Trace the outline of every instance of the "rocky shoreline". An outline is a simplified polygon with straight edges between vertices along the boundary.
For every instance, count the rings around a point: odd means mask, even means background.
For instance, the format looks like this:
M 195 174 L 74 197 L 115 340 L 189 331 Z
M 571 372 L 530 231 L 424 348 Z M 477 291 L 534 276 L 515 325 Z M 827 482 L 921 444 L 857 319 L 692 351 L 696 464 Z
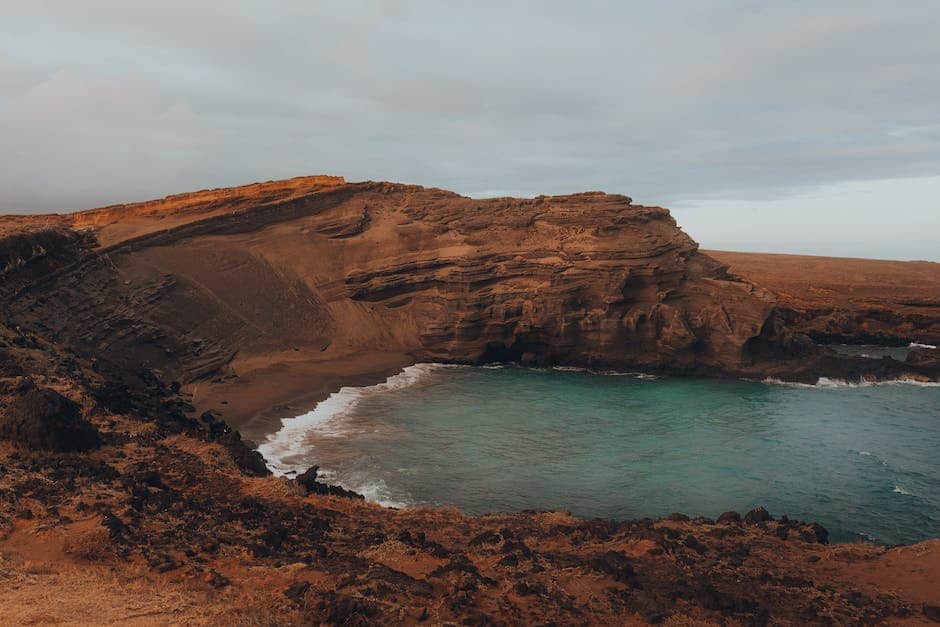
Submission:
M 882 593 L 830 575 L 881 560 L 899 550 L 862 544 L 828 546 L 827 531 L 817 524 L 774 518 L 761 507 L 742 516 L 729 511 L 713 519 L 671 515 L 659 521 L 578 520 L 563 512 L 533 512 L 467 517 L 454 510 L 390 510 L 365 502 L 352 493 L 317 482 L 315 469 L 293 480 L 270 478 L 256 453 L 244 447 L 236 433 L 210 414 L 194 419 L 185 416 L 186 405 L 167 387 L 159 417 L 136 402 L 119 415 L 107 409 L 108 396 L 96 391 L 86 395 L 73 384 L 59 390 L 86 402 L 74 424 L 57 420 L 54 405 L 20 393 L 42 391 L 42 399 L 66 397 L 23 378 L 4 380 L 2 391 L 6 402 L 5 420 L 28 414 L 37 426 L 31 433 L 4 433 L 0 507 L 5 568 L 30 568 L 15 553 L 26 535 L 42 543 L 62 544 L 52 563 L 78 563 L 94 569 L 106 564 L 118 577 L 128 563 L 143 568 L 154 585 L 189 589 L 192 607 L 211 608 L 210 623 L 239 613 L 239 594 L 267 585 L 272 597 L 250 612 L 270 612 L 278 624 L 314 622 L 351 623 L 440 621 L 529 623 L 549 621 L 603 623 L 613 620 L 660 622 L 674 617 L 754 623 L 867 622 L 932 615 L 933 606 L 896 593 Z M 79 451 L 69 450 L 76 427 L 87 436 Z M 935 542 L 922 545 L 932 560 L 937 556 Z
M 334 177 L 309 177 L 68 215 L 0 219 L 0 614 L 4 622 L 164 622 L 257 624 L 570 623 L 633 622 L 787 624 L 940 620 L 938 540 L 895 549 L 865 544 L 829 545 L 825 528 L 756 511 L 692 519 L 678 513 L 656 521 L 580 520 L 564 512 L 524 512 L 471 517 L 452 509 L 388 510 L 318 481 L 315 468 L 294 479 L 274 478 L 239 431 L 264 432 L 277 403 L 304 402 L 347 383 L 427 360 L 473 363 L 502 360 L 532 365 L 566 365 L 716 376 L 771 376 L 812 383 L 818 377 L 936 380 L 939 367 L 932 351 L 914 351 L 906 362 L 845 357 L 820 349 L 788 320 L 774 293 L 736 275 L 700 251 L 662 209 L 635 206 L 625 197 L 599 194 L 477 201 L 439 190 L 382 183 L 348 184 Z M 313 396 L 299 396 L 312 379 L 323 388 Z M 52 588 L 64 590 L 54 602 L 37 601 Z

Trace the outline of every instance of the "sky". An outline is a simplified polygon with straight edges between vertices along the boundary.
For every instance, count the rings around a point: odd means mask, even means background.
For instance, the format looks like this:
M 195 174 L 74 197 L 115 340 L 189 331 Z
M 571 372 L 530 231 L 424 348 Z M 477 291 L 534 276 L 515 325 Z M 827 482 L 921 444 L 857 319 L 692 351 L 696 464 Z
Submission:
M 74 210 L 201 189 L 318 173 L 341 174 L 349 180 L 391 180 L 447 188 L 470 196 L 558 194 L 594 189 L 630 195 L 637 203 L 667 206 L 686 230 L 705 247 L 729 249 L 940 261 L 940 3 L 935 0 L 875 1 L 804 1 L 514 2 L 443 3 L 431 1 L 357 2 L 164 0 L 160 2 L 0 0 L 0 214 Z

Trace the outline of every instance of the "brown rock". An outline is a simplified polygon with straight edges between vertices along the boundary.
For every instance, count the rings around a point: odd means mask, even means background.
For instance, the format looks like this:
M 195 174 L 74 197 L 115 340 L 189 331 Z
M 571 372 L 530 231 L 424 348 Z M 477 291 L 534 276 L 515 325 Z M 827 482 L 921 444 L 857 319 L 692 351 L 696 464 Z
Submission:
M 318 470 L 318 466 L 313 466 L 298 476 L 293 480 L 303 488 L 306 494 L 315 494 L 339 496 L 350 498 L 364 499 L 364 497 L 357 493 L 338 486 L 322 483 L 317 480 Z
M 920 347 L 916 347 L 911 349 L 906 358 L 906 362 L 919 370 L 924 374 L 932 378 L 940 377 L 940 349 L 935 349 Z
M 97 429 L 81 416 L 81 406 L 49 388 L 30 386 L 19 394 L 0 412 L 0 438 L 9 440 L 24 447 L 35 450 L 49 450 L 62 452 L 88 450 L 96 447 L 101 443 Z
M 874 344 L 896 346 L 916 341 L 935 345 L 940 344 L 940 318 L 937 314 L 940 298 L 940 264 L 926 261 L 900 261 L 777 254 L 706 251 L 709 255 L 728 265 L 733 273 L 750 280 L 773 292 L 787 324 L 795 331 L 805 333 L 820 343 Z
M 24 233 L 9 233 L 11 256 L 31 260 L 45 244 L 62 248 L 71 265 L 42 268 L 39 258 L 12 266 L 6 283 L 33 286 L 14 295 L 7 309 L 10 324 L 42 333 L 53 327 L 57 341 L 83 357 L 94 358 L 99 371 L 122 373 L 122 382 L 108 398 L 124 399 L 143 387 L 134 373 L 158 370 L 166 381 L 202 382 L 200 399 L 217 391 L 235 425 L 287 398 L 309 393 L 311 382 L 296 365 L 365 354 L 381 364 L 432 361 L 471 363 L 510 361 L 536 366 L 565 365 L 604 369 L 815 380 L 819 375 L 865 375 L 874 368 L 869 359 L 846 368 L 841 358 L 821 355 L 805 335 L 796 331 L 773 293 L 728 272 L 727 267 L 701 251 L 664 208 L 636 205 L 629 197 L 595 192 L 529 199 L 472 199 L 442 190 L 388 183 L 349 183 L 334 177 L 308 177 L 244 187 L 176 195 L 167 199 L 54 217 L 56 235 L 40 237 L 26 217 L 18 221 Z M 913 372 L 913 366 L 896 362 L 878 366 L 876 377 L 894 377 Z M 219 374 L 237 371 L 246 375 L 235 387 Z M 93 230 L 96 244 L 69 228 Z M 232 391 L 252 404 L 243 408 Z M 297 372 L 296 379 L 272 373 Z M 376 354 L 400 356 L 382 361 Z
M 745 515 L 743 520 L 745 524 L 756 524 L 771 521 L 774 519 L 764 507 L 759 507 L 750 511 Z
M 922 608 L 924 615 L 929 619 L 934 622 L 940 622 L 940 605 L 924 604 Z

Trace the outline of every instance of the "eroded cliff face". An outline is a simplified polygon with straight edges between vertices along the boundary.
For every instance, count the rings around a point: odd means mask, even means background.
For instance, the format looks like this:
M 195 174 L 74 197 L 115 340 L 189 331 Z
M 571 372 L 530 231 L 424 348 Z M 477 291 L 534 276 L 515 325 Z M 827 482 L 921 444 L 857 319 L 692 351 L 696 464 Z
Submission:
M 27 227 L 4 238 L 4 296 L 7 323 L 34 330 L 128 379 L 142 370 L 154 370 L 166 380 L 191 381 L 237 375 L 303 360 L 337 360 L 364 352 L 395 353 L 407 361 L 514 361 L 532 365 L 557 365 L 725 376 L 776 376 L 812 380 L 826 369 L 864 374 L 870 364 L 845 365 L 823 357 L 805 337 L 792 333 L 775 312 L 772 294 L 727 272 L 726 267 L 700 251 L 663 208 L 634 205 L 629 197 L 593 192 L 566 196 L 475 200 L 442 190 L 387 183 L 346 183 L 334 177 L 310 177 L 195 194 L 63 216 L 23 219 Z M 878 376 L 919 373 L 901 364 L 880 369 Z
M 748 278 L 771 290 L 788 325 L 822 343 L 836 342 L 905 345 L 911 342 L 934 345 L 940 344 L 940 264 L 926 261 L 900 261 L 714 251 L 708 254 L 731 267 L 732 272 Z
M 82 263 L 13 300 L 9 308 L 14 322 L 38 324 L 57 339 L 108 359 L 159 368 L 185 379 L 197 378 L 224 366 L 236 356 L 305 347 L 343 352 L 367 349 L 401 350 L 419 360 L 480 361 L 509 360 L 532 364 L 728 373 L 742 370 L 742 345 L 760 330 L 773 304 L 759 288 L 731 277 L 678 228 L 665 209 L 636 206 L 626 197 L 594 193 L 530 199 L 475 200 L 438 190 L 377 182 L 310 190 L 286 200 L 225 195 L 233 211 L 188 214 L 189 220 L 165 230 L 146 222 L 181 219 L 149 203 L 147 214 L 132 216 L 142 234 L 131 233 L 114 208 L 75 215 L 77 225 L 94 225 L 106 242 L 121 227 L 126 238 L 105 247 L 90 247 Z
M 573 365 L 597 368 L 640 368 L 684 371 L 738 367 L 743 343 L 758 332 L 772 304 L 752 285 L 730 278 L 719 264 L 698 252 L 696 243 L 678 229 L 666 210 L 633 205 L 629 198 L 596 193 L 526 200 L 502 199 L 479 201 L 432 190 L 405 191 L 384 187 L 368 201 L 364 213 L 376 231 L 360 233 L 367 246 L 378 250 L 381 240 L 393 239 L 388 254 L 366 265 L 356 264 L 343 277 L 348 299 L 414 322 L 415 335 L 408 349 L 424 360 L 515 361 L 537 365 Z
M 821 373 L 891 376 L 937 370 L 932 355 L 921 355 L 914 365 L 840 357 L 820 351 L 806 336 L 794 332 L 767 292 L 731 275 L 680 231 L 664 209 L 635 206 L 627 197 L 590 193 L 556 198 L 474 200 L 439 190 L 383 183 L 347 184 L 333 177 L 309 177 L 59 216 L 0 219 L 0 582 L 0 622 L 121 621 L 144 615 L 156 621 L 268 624 L 466 622 L 609 624 L 613 622 L 859 622 L 940 616 L 935 591 L 922 586 L 937 571 L 937 541 L 889 550 L 869 545 L 828 546 L 825 528 L 755 511 L 691 520 L 677 513 L 659 521 L 582 521 L 560 512 L 469 517 L 452 510 L 390 510 L 319 483 L 315 468 L 295 480 L 268 477 L 263 461 L 218 414 L 239 419 L 319 385 L 326 394 L 367 369 L 376 374 L 419 360 L 482 362 L 491 360 L 704 374 L 811 378 Z M 43 605 L 56 585 L 56 609 Z

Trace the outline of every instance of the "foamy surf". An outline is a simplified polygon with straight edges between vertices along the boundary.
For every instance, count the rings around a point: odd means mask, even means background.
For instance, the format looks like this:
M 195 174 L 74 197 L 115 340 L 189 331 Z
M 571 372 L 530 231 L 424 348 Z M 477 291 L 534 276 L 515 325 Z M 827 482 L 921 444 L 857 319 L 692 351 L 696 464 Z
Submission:
M 384 481 L 380 480 L 366 481 L 362 483 L 353 483 L 352 490 L 362 495 L 365 499 L 379 504 L 385 507 L 389 507 L 401 509 L 407 507 L 409 504 L 395 497 Z
M 660 378 L 656 375 L 637 372 L 626 372 L 611 370 L 595 370 L 583 367 L 569 366 L 553 366 L 551 370 L 562 372 L 574 372 L 607 376 L 630 377 L 641 379 L 654 380 Z
M 911 342 L 908 347 L 910 348 L 937 349 L 937 346 L 933 345 L 915 342 Z
M 388 378 L 384 383 L 361 387 L 344 387 L 319 403 L 314 409 L 302 415 L 283 419 L 280 429 L 267 437 L 266 441 L 259 445 L 258 450 L 266 460 L 268 468 L 277 476 L 305 471 L 311 464 L 310 453 L 307 437 L 314 432 L 321 436 L 337 437 L 345 434 L 341 418 L 349 415 L 362 399 L 371 394 L 387 392 L 409 387 L 417 383 L 435 370 L 446 366 L 440 364 L 420 363 L 405 368 L 399 373 Z M 346 489 L 355 489 L 345 485 Z
M 923 381 L 907 378 L 872 381 L 865 380 L 857 381 L 849 381 L 824 377 L 820 377 L 816 384 L 783 381 L 775 378 L 764 378 L 761 383 L 798 388 L 821 389 L 867 388 L 877 386 L 900 385 L 907 385 L 921 387 L 940 387 L 940 382 L 932 381 Z

